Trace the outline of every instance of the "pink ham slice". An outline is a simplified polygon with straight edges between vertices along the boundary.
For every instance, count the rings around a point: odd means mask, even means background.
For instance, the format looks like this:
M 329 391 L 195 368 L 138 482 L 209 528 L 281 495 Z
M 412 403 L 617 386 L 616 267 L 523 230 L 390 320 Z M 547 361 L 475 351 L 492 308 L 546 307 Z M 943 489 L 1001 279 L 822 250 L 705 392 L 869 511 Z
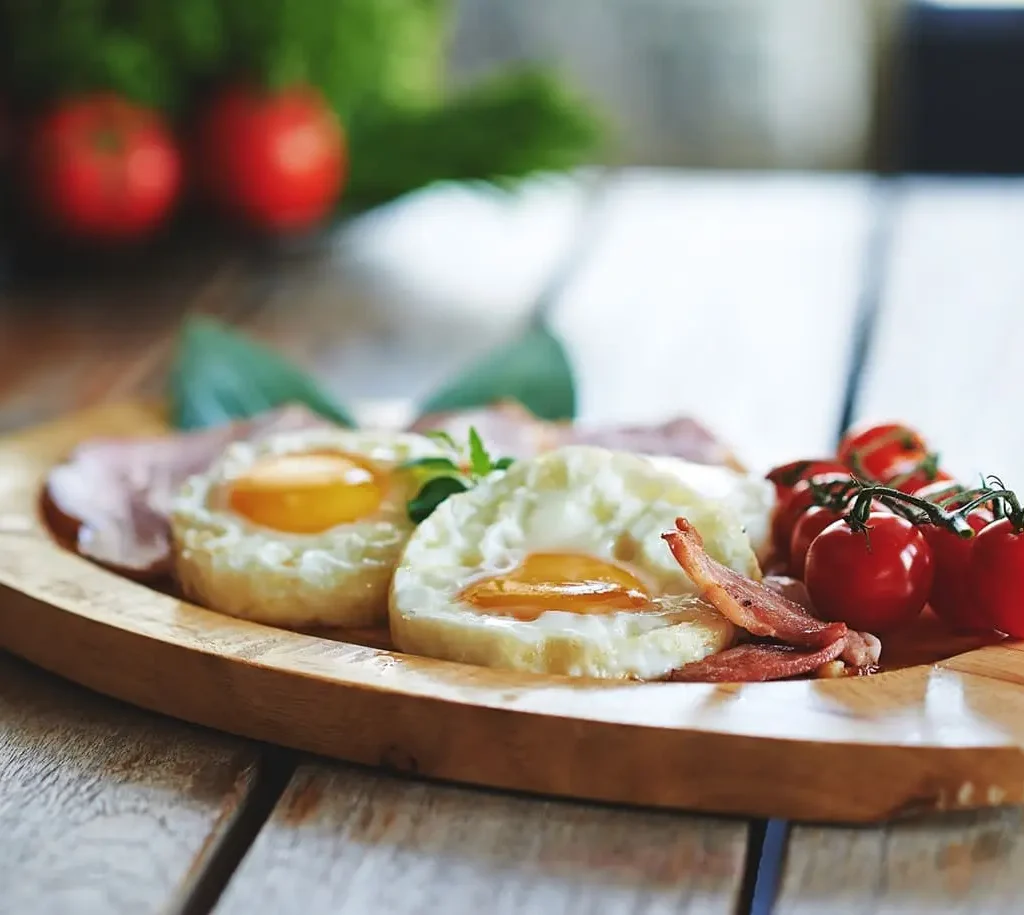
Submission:
M 558 444 L 588 444 L 611 449 L 651 455 L 678 457 L 695 463 L 711 465 L 726 465 L 738 470 L 742 469 L 740 463 L 728 447 L 705 427 L 692 418 L 681 417 L 661 424 L 588 428 L 584 426 L 564 426 L 557 430 Z
M 503 401 L 487 407 L 430 414 L 419 418 L 409 429 L 416 432 L 445 431 L 459 443 L 467 441 L 469 426 L 474 426 L 492 454 L 523 459 L 563 445 L 584 444 L 644 454 L 679 457 L 697 463 L 727 465 L 740 470 L 740 464 L 730 450 L 705 427 L 692 418 L 678 418 L 661 424 L 596 427 L 541 420 L 515 401 Z
M 803 650 L 787 645 L 743 644 L 682 667 L 670 673 L 666 679 L 675 682 L 760 682 L 790 678 L 814 672 L 823 665 L 839 658 L 844 649 L 844 638 L 840 637 L 831 644 L 816 650 Z
M 50 471 L 43 495 L 43 510 L 56 535 L 71 543 L 80 554 L 134 578 L 149 580 L 169 573 L 171 554 L 168 516 L 173 496 L 189 476 L 207 469 L 230 442 L 246 439 L 257 440 L 276 433 L 323 426 L 329 423 L 302 407 L 290 406 L 271 411 L 252 420 L 196 432 L 137 439 L 97 439 L 79 446 L 66 462 Z
M 731 622 L 755 636 L 775 638 L 789 645 L 817 649 L 831 645 L 843 637 L 848 629 L 842 622 L 824 622 L 813 617 L 801 606 L 765 584 L 748 578 L 716 561 L 705 552 L 700 534 L 685 518 L 678 518 L 676 530 L 663 535 L 677 561 L 699 590 L 701 596 Z

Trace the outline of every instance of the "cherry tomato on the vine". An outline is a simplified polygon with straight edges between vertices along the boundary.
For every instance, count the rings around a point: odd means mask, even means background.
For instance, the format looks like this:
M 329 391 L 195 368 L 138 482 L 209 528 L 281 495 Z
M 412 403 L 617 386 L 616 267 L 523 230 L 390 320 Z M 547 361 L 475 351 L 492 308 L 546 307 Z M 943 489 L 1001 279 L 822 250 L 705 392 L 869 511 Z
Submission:
M 836 459 L 828 458 L 815 458 L 795 461 L 775 467 L 765 477 L 775 484 L 777 497 L 780 500 L 786 496 L 799 481 L 820 474 L 834 472 L 849 474 L 848 468 Z
M 921 529 L 932 551 L 935 569 L 929 602 L 935 613 L 955 631 L 977 631 L 991 628 L 980 616 L 976 599 L 969 581 L 969 575 L 975 540 L 962 538 L 947 529 L 933 525 L 923 525 Z M 992 514 L 986 510 L 980 509 L 970 513 L 965 519 L 977 535 L 992 522 Z
M 869 533 L 854 531 L 845 520 L 834 522 L 815 538 L 806 554 L 805 583 L 816 611 L 823 619 L 844 621 L 854 629 L 880 632 L 900 627 L 916 619 L 927 601 L 933 578 L 933 560 L 930 548 L 921 530 L 909 521 L 895 514 L 872 512 L 867 519 Z
M 825 507 L 812 505 L 799 516 L 793 528 L 790 541 L 788 569 L 791 576 L 802 581 L 804 577 L 807 551 L 815 538 L 827 527 L 842 517 L 840 513 Z
M 814 504 L 812 484 L 823 485 L 850 480 L 849 471 L 818 474 L 808 479 L 800 480 L 789 493 L 780 499 L 773 514 L 771 528 L 772 542 L 777 557 L 783 560 L 788 558 L 791 539 L 794 527 L 802 514 Z
M 967 584 L 979 620 L 982 624 L 1017 638 L 1024 638 L 1024 533 L 1018 533 L 1009 518 L 1003 518 L 988 525 L 976 535 L 972 544 Z
M 953 476 L 940 468 L 933 465 L 931 459 L 927 458 L 921 462 L 895 466 L 892 470 L 891 475 L 883 482 L 905 493 L 911 494 L 924 487 L 934 483 L 944 483 L 948 485 L 954 481 Z
M 885 480 L 892 477 L 894 468 L 916 464 L 926 458 L 927 450 L 923 438 L 914 430 L 902 424 L 895 423 L 869 424 L 855 426 L 845 434 L 837 451 L 837 458 L 849 468 L 874 480 Z
M 957 498 L 963 491 L 963 487 L 951 479 L 939 479 L 926 483 L 911 491 L 910 494 L 920 499 L 937 504 L 953 507 L 963 503 Z

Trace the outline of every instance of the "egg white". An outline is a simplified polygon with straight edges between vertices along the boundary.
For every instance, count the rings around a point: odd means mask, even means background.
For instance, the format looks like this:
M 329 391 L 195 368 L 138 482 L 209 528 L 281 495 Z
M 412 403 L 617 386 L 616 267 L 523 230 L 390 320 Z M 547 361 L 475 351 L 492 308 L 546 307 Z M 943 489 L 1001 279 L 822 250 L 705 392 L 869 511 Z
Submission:
M 735 512 L 743 523 L 759 561 L 765 562 L 771 550 L 770 528 L 772 514 L 776 504 L 776 491 L 773 483 L 762 476 L 741 472 L 725 466 L 700 464 L 674 457 L 660 456 L 647 457 L 657 469 L 673 476 L 708 499 L 722 503 Z
M 437 444 L 425 437 L 408 433 L 359 430 L 319 429 L 281 434 L 261 441 L 232 443 L 210 470 L 189 479 L 174 501 L 171 516 L 176 576 L 187 597 L 222 613 L 284 627 L 305 628 L 319 626 L 368 627 L 386 624 L 388 587 L 401 551 L 414 526 L 407 516 L 406 504 L 416 485 L 410 474 L 396 469 L 406 461 L 440 454 Z M 225 491 L 232 482 L 262 460 L 276 455 L 334 452 L 360 458 L 387 482 L 382 502 L 370 516 L 314 534 L 287 533 L 259 525 L 228 508 Z
M 515 464 L 507 472 L 485 479 L 478 487 L 444 501 L 407 542 L 392 582 L 389 616 L 392 638 L 401 651 L 499 668 L 580 676 L 651 679 L 726 648 L 735 637 L 732 625 L 694 595 L 694 589 L 660 536 L 684 514 L 702 533 L 709 553 L 736 570 L 758 578 L 760 570 L 741 518 L 727 503 L 706 498 L 676 475 L 660 471 L 647 458 L 588 446 L 567 446 Z M 469 582 L 514 570 L 530 553 L 576 552 L 625 567 L 643 582 L 654 599 L 655 610 L 591 615 L 551 609 L 532 621 L 477 612 L 458 597 Z

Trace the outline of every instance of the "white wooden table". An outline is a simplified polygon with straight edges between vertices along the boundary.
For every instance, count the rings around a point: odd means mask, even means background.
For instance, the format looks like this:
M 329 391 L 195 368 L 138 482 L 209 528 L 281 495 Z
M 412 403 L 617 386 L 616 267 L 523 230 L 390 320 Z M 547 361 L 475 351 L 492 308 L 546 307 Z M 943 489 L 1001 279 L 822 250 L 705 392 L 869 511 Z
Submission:
M 538 181 L 514 196 L 436 189 L 350 224 L 325 255 L 273 267 L 208 258 L 140 287 L 0 298 L 0 428 L 12 429 L 83 405 L 158 391 L 173 329 L 186 309 L 212 311 L 270 340 L 317 371 L 345 399 L 422 395 L 458 365 L 499 341 L 535 309 L 542 307 L 573 353 L 585 419 L 653 419 L 678 411 L 698 415 L 726 436 L 752 467 L 832 449 L 844 425 L 857 417 L 900 417 L 922 427 L 957 473 L 999 472 L 1011 483 L 1024 477 L 1024 427 L 1017 423 L 1016 344 L 1024 327 L 1024 182 L 875 180 L 864 177 L 714 175 L 634 171 Z M 1024 826 L 1019 809 L 865 829 L 718 819 L 538 799 L 425 783 L 299 756 L 137 712 L 0 656 L 0 913 L 477 913 L 860 913 L 1019 912 L 1019 874 L 1024 861 Z

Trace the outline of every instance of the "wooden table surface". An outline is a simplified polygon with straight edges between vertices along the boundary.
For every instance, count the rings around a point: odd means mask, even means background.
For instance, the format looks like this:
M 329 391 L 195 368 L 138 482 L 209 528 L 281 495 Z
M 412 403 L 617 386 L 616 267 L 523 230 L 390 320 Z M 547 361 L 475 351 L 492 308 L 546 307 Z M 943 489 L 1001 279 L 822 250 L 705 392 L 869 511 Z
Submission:
M 209 254 L 144 278 L 67 291 L 0 293 L 0 431 L 14 430 L 88 404 L 159 393 L 175 328 L 186 311 L 219 314 L 308 364 L 345 400 L 419 396 L 541 307 L 567 343 L 579 373 L 582 413 L 586 419 L 647 419 L 685 411 L 703 418 L 729 439 L 752 467 L 833 448 L 843 426 L 860 417 L 901 417 L 923 427 L 956 473 L 998 472 L 1011 484 L 1024 475 L 1024 425 L 1017 423 L 1017 343 L 1024 327 L 1024 182 L 972 180 L 874 179 L 862 176 L 767 176 L 628 171 L 537 181 L 514 195 L 451 188 L 431 190 L 349 224 L 324 251 L 273 262 Z M 1019 808 L 866 829 L 708 818 L 540 799 L 416 781 L 292 754 L 136 711 L 0 656 L 0 913 L 478 913 L 735 913 L 1018 912 L 1024 831 Z

